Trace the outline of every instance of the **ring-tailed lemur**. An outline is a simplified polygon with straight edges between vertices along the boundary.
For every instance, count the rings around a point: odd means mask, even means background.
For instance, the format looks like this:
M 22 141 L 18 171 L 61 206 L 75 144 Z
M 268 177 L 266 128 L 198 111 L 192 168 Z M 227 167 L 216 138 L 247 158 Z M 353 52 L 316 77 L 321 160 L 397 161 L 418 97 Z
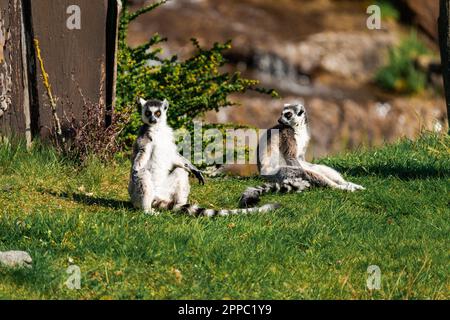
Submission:
M 188 204 L 188 199 L 190 191 L 189 173 L 194 174 L 202 185 L 204 181 L 202 173 L 185 158 L 178 153 L 174 138 L 173 131 L 166 121 L 166 115 L 169 105 L 168 101 L 138 99 L 141 110 L 141 118 L 144 123 L 140 130 L 139 135 L 135 144 L 132 159 L 132 165 L 128 189 L 132 204 L 137 208 L 143 209 L 147 214 L 156 214 L 155 209 L 169 209 L 175 211 L 182 211 L 194 216 L 221 216 L 240 213 L 263 212 L 274 210 L 277 206 L 271 204 L 256 208 L 228 210 L 224 209 L 218 210 L 202 208 L 196 205 Z
M 305 159 L 305 154 L 310 138 L 308 123 L 308 119 L 305 108 L 302 104 L 286 104 L 283 109 L 277 125 L 270 129 L 262 136 L 259 144 L 257 153 L 258 169 L 261 176 L 271 182 L 258 187 L 249 187 L 242 195 L 240 201 L 240 207 L 246 207 L 256 204 L 262 194 L 272 192 L 288 192 L 293 191 L 300 192 L 312 185 L 324 187 L 328 186 L 333 188 L 351 191 L 364 190 L 364 187 L 347 181 L 335 170 L 327 166 L 309 163 Z

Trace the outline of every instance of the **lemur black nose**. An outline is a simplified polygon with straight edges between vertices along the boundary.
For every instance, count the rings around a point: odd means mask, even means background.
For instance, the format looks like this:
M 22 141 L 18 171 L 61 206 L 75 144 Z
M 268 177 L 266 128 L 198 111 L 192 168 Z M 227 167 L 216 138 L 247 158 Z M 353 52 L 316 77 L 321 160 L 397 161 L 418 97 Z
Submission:
M 289 112 L 285 113 L 285 115 L 286 119 L 290 119 L 291 118 L 293 114 L 290 112 Z

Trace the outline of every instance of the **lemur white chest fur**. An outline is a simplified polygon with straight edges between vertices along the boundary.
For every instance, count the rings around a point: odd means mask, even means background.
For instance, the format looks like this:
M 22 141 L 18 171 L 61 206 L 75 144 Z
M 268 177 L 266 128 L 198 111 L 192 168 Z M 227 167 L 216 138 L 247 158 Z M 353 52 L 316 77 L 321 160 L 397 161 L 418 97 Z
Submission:
M 294 127 L 296 146 L 297 146 L 296 151 L 297 151 L 296 158 L 300 160 L 305 160 L 305 156 L 310 139 L 309 129 L 306 123 L 303 125 L 299 125 L 301 126 Z
M 174 142 L 173 130 L 164 123 L 150 128 L 148 132 L 149 137 L 151 138 L 150 153 L 149 161 L 147 163 L 147 167 L 154 178 L 154 182 L 157 183 L 159 178 L 167 176 L 173 168 L 173 161 L 178 155 L 176 146 Z

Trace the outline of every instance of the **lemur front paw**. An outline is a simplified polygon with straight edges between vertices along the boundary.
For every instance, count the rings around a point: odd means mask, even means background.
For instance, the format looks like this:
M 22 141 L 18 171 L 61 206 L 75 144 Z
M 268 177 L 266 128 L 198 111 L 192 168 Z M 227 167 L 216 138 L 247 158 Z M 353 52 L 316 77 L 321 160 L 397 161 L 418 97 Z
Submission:
M 150 172 L 148 168 L 143 168 L 141 169 L 133 169 L 131 174 L 131 178 L 134 183 L 136 183 L 140 180 L 141 180 L 143 176 L 147 173 L 151 173 Z
M 184 167 L 187 171 L 191 173 L 198 179 L 199 183 L 200 184 L 204 185 L 205 184 L 205 180 L 202 171 L 198 170 L 196 167 L 189 163 L 185 163 L 184 166 Z
M 148 208 L 150 209 L 144 209 L 144 214 L 146 215 L 155 216 L 159 215 L 159 212 L 157 211 L 153 208 Z
M 360 185 L 356 184 L 353 184 L 352 182 L 353 187 L 357 190 L 366 190 L 366 188 Z
M 133 169 L 131 174 L 131 178 L 134 183 L 136 183 L 138 180 L 138 170 Z
M 365 188 L 363 186 L 349 182 L 348 182 L 346 186 L 346 190 L 351 191 L 349 192 L 354 192 L 360 190 L 365 190 Z
M 194 176 L 198 179 L 199 183 L 199 184 L 204 185 L 205 183 L 205 181 L 202 171 L 198 170 L 194 170 L 193 172 Z

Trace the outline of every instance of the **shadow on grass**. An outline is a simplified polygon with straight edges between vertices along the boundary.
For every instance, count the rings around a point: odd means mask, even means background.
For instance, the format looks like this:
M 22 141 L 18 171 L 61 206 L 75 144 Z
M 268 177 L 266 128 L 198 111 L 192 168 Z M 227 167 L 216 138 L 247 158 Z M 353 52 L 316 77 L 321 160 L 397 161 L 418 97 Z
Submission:
M 356 176 L 373 176 L 392 177 L 396 177 L 403 180 L 408 180 L 432 178 L 441 178 L 450 177 L 450 168 L 438 168 L 422 165 L 424 166 L 417 166 L 413 168 L 400 165 L 392 165 L 388 167 L 384 165 L 360 166 L 353 166 L 339 165 L 334 168 L 345 172 L 349 175 Z
M 97 205 L 108 208 L 117 209 L 130 209 L 134 210 L 134 208 L 131 203 L 132 202 L 107 198 L 92 196 L 87 195 L 79 193 L 65 193 L 67 192 L 60 193 L 52 191 L 45 191 L 45 192 L 55 197 L 66 198 L 82 204 L 89 205 Z

